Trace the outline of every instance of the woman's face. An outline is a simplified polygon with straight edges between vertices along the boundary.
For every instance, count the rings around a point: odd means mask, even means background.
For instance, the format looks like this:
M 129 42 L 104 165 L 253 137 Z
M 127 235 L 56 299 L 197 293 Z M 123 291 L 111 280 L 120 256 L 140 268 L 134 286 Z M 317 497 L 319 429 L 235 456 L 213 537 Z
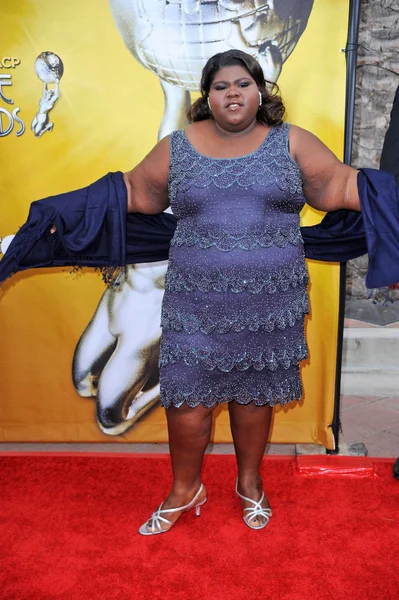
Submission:
M 231 131 L 239 131 L 246 128 L 256 119 L 256 115 L 259 107 L 259 92 L 258 87 L 255 81 L 249 73 L 243 66 L 236 65 L 221 68 L 215 75 L 209 91 L 209 100 L 213 116 L 217 124 L 224 129 Z

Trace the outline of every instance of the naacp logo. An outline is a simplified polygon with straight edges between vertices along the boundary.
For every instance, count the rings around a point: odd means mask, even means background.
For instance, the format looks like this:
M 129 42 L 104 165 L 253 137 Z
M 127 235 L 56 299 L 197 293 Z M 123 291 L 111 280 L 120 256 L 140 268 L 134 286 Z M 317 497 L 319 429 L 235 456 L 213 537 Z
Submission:
M 19 58 L 15 57 L 7 57 L 7 56 L 0 59 L 0 69 L 4 68 L 5 69 L 13 69 L 20 64 L 21 64 L 21 60 Z
M 50 112 L 54 107 L 60 96 L 59 84 L 64 71 L 64 66 L 60 57 L 56 54 L 49 51 L 44 51 L 35 60 L 35 71 L 38 78 L 42 83 L 42 91 L 37 112 L 34 117 L 31 124 L 31 129 L 35 137 L 41 137 L 44 133 L 53 131 L 54 124 L 50 118 Z M 10 97 L 12 94 L 10 88 L 13 82 L 11 73 L 3 73 L 1 70 L 6 69 L 15 69 L 22 61 L 16 57 L 4 57 L 0 58 L 0 137 L 6 137 L 14 131 L 17 137 L 21 136 L 25 131 L 25 124 L 19 115 L 20 107 L 14 107 L 14 100 Z
M 0 137 L 4 137 L 8 135 L 16 128 L 15 132 L 17 137 L 21 136 L 25 130 L 25 125 L 18 115 L 21 107 L 14 107 L 12 110 L 10 105 L 14 105 L 14 100 L 8 97 L 10 91 L 6 89 L 12 86 L 12 75 L 7 73 L 8 74 L 0 74 L 0 99 L 7 104 L 7 108 L 0 106 Z M 4 58 L 1 64 L 4 65 Z M 10 64 L 7 61 L 6 64 Z

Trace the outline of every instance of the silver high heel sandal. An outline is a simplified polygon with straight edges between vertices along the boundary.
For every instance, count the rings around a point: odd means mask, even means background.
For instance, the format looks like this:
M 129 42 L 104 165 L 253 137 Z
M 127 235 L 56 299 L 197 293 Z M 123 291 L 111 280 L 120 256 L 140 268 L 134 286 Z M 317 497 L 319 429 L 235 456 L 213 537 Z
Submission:
M 184 506 L 162 510 L 163 502 L 159 507 L 151 516 L 149 520 L 140 527 L 139 532 L 142 535 L 146 536 L 164 533 L 170 530 L 175 523 L 170 521 L 162 515 L 169 513 L 174 513 L 180 511 L 184 511 L 186 512 L 194 508 L 196 516 L 200 516 L 201 507 L 207 501 L 207 497 L 206 497 L 198 503 L 198 500 L 204 488 L 203 484 L 201 482 L 200 488 L 190 503 Z M 162 528 L 162 523 L 169 525 L 169 527 L 165 529 Z M 151 520 L 150 531 L 147 527 Z
M 247 501 L 253 504 L 253 507 L 243 508 L 244 513 L 243 518 L 245 524 L 250 528 L 256 530 L 263 529 L 269 522 L 270 518 L 272 515 L 272 509 L 270 508 L 262 507 L 262 503 L 264 499 L 265 495 L 263 491 L 261 497 L 259 501 L 255 501 L 251 499 L 244 496 L 238 492 L 238 479 L 236 482 L 236 492 L 239 497 L 243 500 Z M 265 519 L 264 523 L 258 526 L 251 525 L 250 521 L 257 517 L 262 517 Z

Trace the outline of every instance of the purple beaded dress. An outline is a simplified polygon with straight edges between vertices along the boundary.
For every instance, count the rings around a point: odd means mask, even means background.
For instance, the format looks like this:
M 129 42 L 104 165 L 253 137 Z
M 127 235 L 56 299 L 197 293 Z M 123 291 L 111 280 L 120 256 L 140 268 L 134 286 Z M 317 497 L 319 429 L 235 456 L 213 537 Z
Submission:
M 161 318 L 162 334 L 160 357 L 161 402 L 165 407 L 181 405 L 185 402 L 192 407 L 202 404 L 207 407 L 234 400 L 240 403 L 281 405 L 301 397 L 302 389 L 298 364 L 308 355 L 304 333 L 304 316 L 308 312 L 307 275 L 299 215 L 305 201 L 299 169 L 290 156 L 288 146 L 289 124 L 272 128 L 261 146 L 250 155 L 229 159 L 209 158 L 197 152 L 181 130 L 173 132 L 170 139 L 171 156 L 169 186 L 171 208 L 177 219 L 177 227 L 171 243 Z

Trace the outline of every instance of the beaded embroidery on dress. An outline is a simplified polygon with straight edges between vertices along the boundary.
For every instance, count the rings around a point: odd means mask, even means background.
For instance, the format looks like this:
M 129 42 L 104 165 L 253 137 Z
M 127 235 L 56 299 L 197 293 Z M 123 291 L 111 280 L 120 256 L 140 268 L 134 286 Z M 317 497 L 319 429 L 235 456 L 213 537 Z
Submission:
M 308 277 L 300 228 L 299 214 L 305 202 L 299 169 L 289 154 L 288 145 L 289 124 L 272 128 L 259 148 L 247 156 L 225 159 L 207 157 L 196 151 L 182 130 L 172 132 L 170 140 L 169 196 L 172 210 L 177 219 L 177 227 L 171 243 L 161 318 L 162 334 L 160 357 L 161 402 L 165 406 L 187 404 L 194 407 L 201 403 L 207 407 L 234 400 L 241 403 L 281 405 L 301 397 L 302 389 L 298 364 L 308 356 L 304 330 L 304 319 L 309 309 L 307 289 Z

